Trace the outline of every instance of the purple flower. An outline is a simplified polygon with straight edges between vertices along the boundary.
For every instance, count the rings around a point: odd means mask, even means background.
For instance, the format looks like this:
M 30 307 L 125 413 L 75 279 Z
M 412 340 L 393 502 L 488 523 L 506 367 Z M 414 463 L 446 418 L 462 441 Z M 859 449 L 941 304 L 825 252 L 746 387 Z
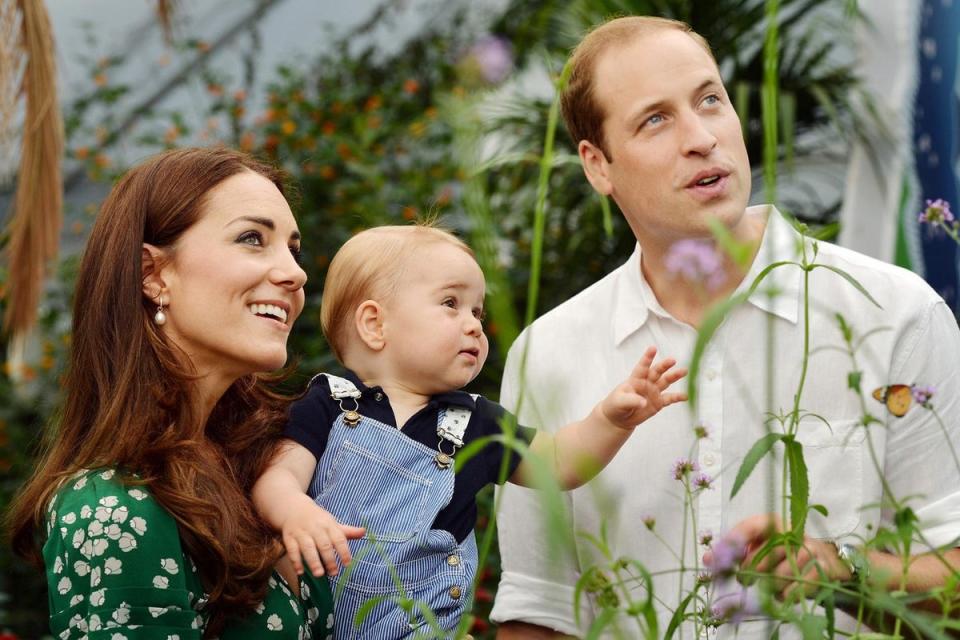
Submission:
M 705 473 L 700 473 L 694 478 L 693 483 L 693 487 L 698 490 L 704 490 L 711 489 L 713 480 L 712 477 Z
M 655 518 L 650 514 L 642 516 L 642 521 L 644 525 L 648 530 L 652 530 L 655 526 L 656 522 Z
M 712 541 L 711 551 L 705 560 L 710 560 L 705 563 L 714 575 L 727 575 L 733 572 L 746 555 L 746 542 L 735 534 L 727 533 Z
M 672 474 L 675 480 L 682 481 L 690 474 L 699 472 L 700 468 L 697 462 L 684 458 L 678 458 L 675 462 L 672 468 Z
M 950 203 L 942 199 L 926 200 L 926 208 L 918 217 L 919 222 L 923 223 L 927 223 L 934 226 L 953 222 L 955 218 L 950 208 Z
M 755 587 L 745 587 L 733 580 L 729 580 L 717 585 L 710 608 L 711 613 L 716 619 L 736 625 L 751 617 L 760 615 L 762 611 L 760 600 Z
M 669 273 L 692 282 L 703 282 L 708 289 L 716 289 L 723 285 L 726 278 L 723 267 L 723 258 L 714 243 L 706 240 L 690 239 L 683 239 L 672 244 L 665 259 L 665 265 Z
M 486 36 L 476 41 L 467 54 L 467 58 L 471 64 L 476 66 L 481 77 L 488 83 L 497 84 L 503 81 L 509 74 L 513 67 L 513 50 L 511 44 L 503 38 L 492 36 Z
M 936 392 L 935 388 L 931 386 L 925 386 L 913 385 L 911 388 L 913 398 L 919 405 L 927 405 Z

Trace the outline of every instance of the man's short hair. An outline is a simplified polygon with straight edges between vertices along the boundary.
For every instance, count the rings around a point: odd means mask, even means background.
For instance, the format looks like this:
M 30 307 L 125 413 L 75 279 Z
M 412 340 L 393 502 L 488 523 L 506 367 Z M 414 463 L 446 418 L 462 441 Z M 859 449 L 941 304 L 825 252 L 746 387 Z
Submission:
M 666 18 L 650 16 L 632 16 L 612 19 L 593 28 L 576 47 L 570 57 L 571 72 L 567 83 L 561 94 L 561 109 L 566 126 L 575 144 L 585 139 L 601 150 L 607 159 L 612 160 L 604 141 L 603 124 L 606 114 L 594 95 L 594 72 L 598 58 L 611 47 L 624 45 L 638 37 L 670 29 L 686 33 L 710 55 L 711 59 L 715 59 L 707 41 L 684 22 Z
M 403 280 L 405 268 L 410 258 L 416 255 L 418 250 L 429 244 L 443 243 L 456 246 L 475 259 L 475 254 L 462 240 L 430 221 L 408 226 L 379 226 L 359 232 L 342 245 L 329 265 L 322 294 L 321 315 L 322 330 L 333 353 L 344 365 L 344 355 L 354 334 L 354 315 L 360 304 L 367 300 L 386 301 L 394 294 Z

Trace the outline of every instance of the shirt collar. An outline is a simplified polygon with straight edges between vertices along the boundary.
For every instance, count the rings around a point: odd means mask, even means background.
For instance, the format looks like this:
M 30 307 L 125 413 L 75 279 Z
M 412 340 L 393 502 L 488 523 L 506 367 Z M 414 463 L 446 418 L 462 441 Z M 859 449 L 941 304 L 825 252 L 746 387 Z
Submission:
M 773 205 L 762 205 L 747 208 L 747 215 L 767 215 L 767 221 L 761 245 L 751 266 L 735 293 L 745 292 L 764 269 L 771 264 L 783 261 L 799 261 L 801 242 L 803 238 L 786 218 Z M 774 269 L 767 274 L 763 281 L 748 299 L 749 303 L 794 324 L 798 322 L 800 311 L 802 287 L 802 270 L 795 266 L 786 265 Z
M 642 251 L 638 243 L 633 253 L 618 273 L 615 285 L 612 320 L 614 341 L 618 345 L 647 322 L 650 313 L 666 319 L 675 320 L 660 304 L 642 273 L 640 266 Z M 795 260 L 798 255 L 800 235 L 773 205 L 761 205 L 747 208 L 745 215 L 766 216 L 767 220 L 761 245 L 751 266 L 735 294 L 747 290 L 756 278 L 769 264 L 784 260 Z M 765 278 L 762 284 L 747 298 L 750 304 L 793 323 L 798 322 L 801 288 L 801 271 L 795 267 L 786 266 L 773 269 Z M 768 294 L 771 290 L 776 293 L 772 297 Z
M 430 399 L 430 403 L 440 406 L 447 406 L 452 405 L 464 407 L 473 410 L 476 408 L 476 402 L 473 396 L 465 391 L 458 390 L 454 390 L 434 395 Z M 382 391 L 381 387 L 369 387 L 362 382 L 354 371 L 347 369 L 344 377 L 351 381 L 360 391 L 363 396 L 368 398 L 378 391 Z

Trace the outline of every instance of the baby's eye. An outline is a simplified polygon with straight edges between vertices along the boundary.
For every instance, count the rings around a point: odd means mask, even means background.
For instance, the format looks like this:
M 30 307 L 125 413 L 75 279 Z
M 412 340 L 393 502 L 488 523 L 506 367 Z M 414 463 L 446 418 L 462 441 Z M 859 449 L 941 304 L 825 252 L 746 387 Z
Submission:
M 237 242 L 254 246 L 263 246 L 263 236 L 259 231 L 251 230 L 243 233 L 237 238 Z
M 479 320 L 480 322 L 484 322 L 486 319 L 486 311 L 482 308 L 474 308 L 473 311 L 473 316 Z
M 442 305 L 445 306 L 455 309 L 457 305 L 456 300 L 456 299 L 452 297 L 448 297 L 443 300 Z

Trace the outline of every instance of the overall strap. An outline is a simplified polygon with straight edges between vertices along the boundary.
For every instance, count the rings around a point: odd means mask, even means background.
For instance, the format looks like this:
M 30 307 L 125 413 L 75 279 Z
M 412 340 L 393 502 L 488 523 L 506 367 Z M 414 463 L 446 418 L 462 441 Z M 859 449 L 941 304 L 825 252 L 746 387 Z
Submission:
M 338 401 L 341 411 L 343 411 L 344 423 L 349 427 L 354 427 L 359 423 L 361 416 L 358 411 L 359 407 L 358 400 L 362 395 L 359 389 L 350 381 L 341 377 L 326 373 L 319 373 L 312 378 L 310 382 L 311 386 L 319 377 L 326 377 L 331 391 L 331 397 Z M 353 399 L 354 409 L 349 409 L 344 406 L 344 400 L 348 398 Z
M 437 427 L 437 434 L 440 439 L 437 446 L 438 452 L 434 459 L 440 469 L 449 469 L 453 462 L 453 457 L 458 449 L 464 445 L 463 438 L 472 413 L 470 409 L 463 407 L 447 407 L 443 412 Z M 448 453 L 443 451 L 444 440 L 452 444 L 452 450 Z M 471 394 L 475 401 L 478 396 Z
M 341 377 L 326 373 L 317 373 L 310 381 L 308 386 L 312 386 L 320 377 L 326 377 L 330 388 L 332 397 L 338 400 L 348 397 L 356 399 L 361 397 L 361 391 L 349 380 Z

